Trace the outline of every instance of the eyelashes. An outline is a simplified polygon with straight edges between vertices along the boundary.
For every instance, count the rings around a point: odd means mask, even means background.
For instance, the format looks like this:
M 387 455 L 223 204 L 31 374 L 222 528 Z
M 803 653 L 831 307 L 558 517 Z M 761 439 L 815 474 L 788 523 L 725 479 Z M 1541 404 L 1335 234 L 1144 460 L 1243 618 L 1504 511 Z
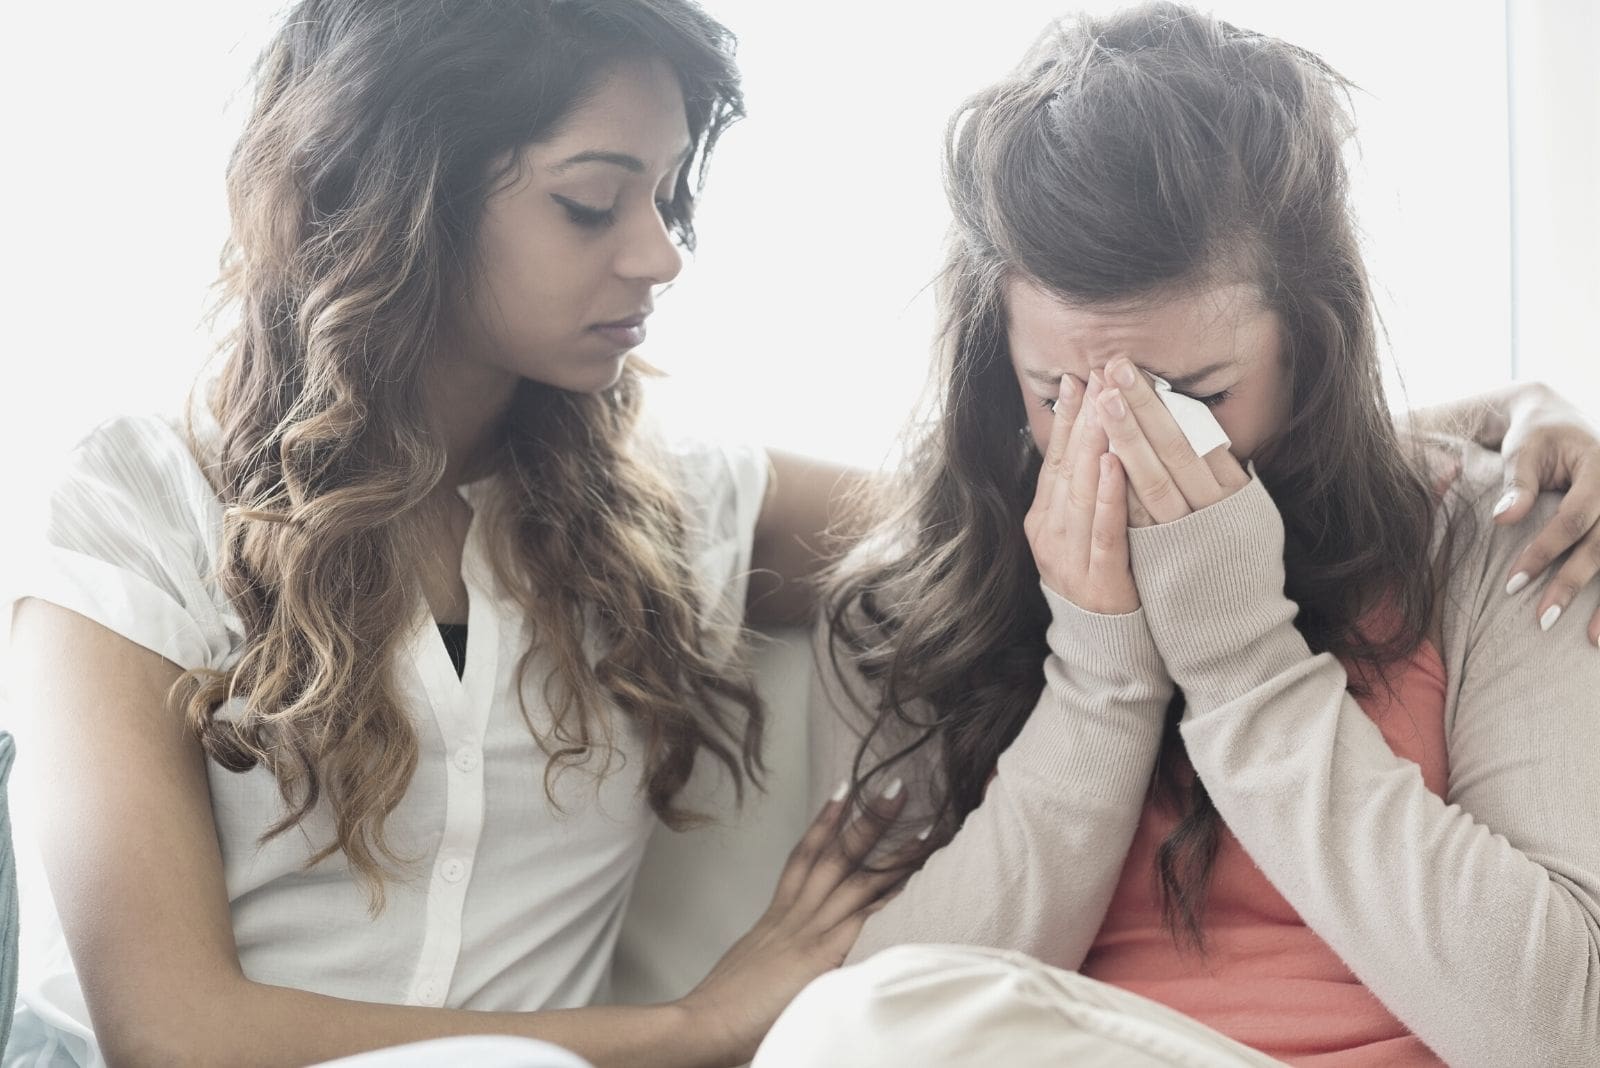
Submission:
M 552 194 L 552 198 L 563 208 L 569 220 L 581 229 L 599 231 L 608 228 L 616 222 L 616 212 L 614 208 L 594 208 L 563 196 Z M 677 210 L 673 202 L 657 199 L 654 206 L 669 229 L 678 225 Z
M 565 197 L 553 195 L 553 199 L 563 208 L 570 221 L 581 228 L 588 229 L 603 229 L 615 223 L 615 209 L 599 209 L 590 207 Z

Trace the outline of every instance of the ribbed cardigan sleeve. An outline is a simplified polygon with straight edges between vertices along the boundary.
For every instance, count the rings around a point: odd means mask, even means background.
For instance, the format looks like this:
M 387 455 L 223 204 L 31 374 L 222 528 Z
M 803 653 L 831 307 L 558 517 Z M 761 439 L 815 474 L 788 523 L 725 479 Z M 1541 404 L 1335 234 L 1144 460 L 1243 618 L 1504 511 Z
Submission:
M 1259 480 L 1216 505 L 1172 523 L 1132 532 L 1134 574 L 1160 656 L 1189 701 L 1181 729 L 1191 761 L 1231 831 L 1284 897 L 1398 1018 L 1452 1066 L 1600 1064 L 1600 657 L 1582 632 L 1600 594 L 1593 583 L 1570 608 L 1570 624 L 1542 635 L 1532 620 L 1540 583 L 1512 598 L 1502 590 L 1516 552 L 1554 513 L 1559 498 L 1545 496 L 1530 519 L 1512 531 L 1488 524 L 1488 493 L 1498 491 L 1497 469 L 1475 462 L 1462 474 L 1458 514 L 1478 517 L 1459 527 L 1443 608 L 1449 696 L 1446 731 L 1450 771 L 1447 798 L 1428 791 L 1417 766 L 1397 756 L 1346 690 L 1346 673 L 1332 655 L 1312 655 L 1293 623 L 1296 607 L 1284 595 L 1282 519 Z
M 1051 616 L 1043 693 L 1014 742 L 1003 752 L 983 800 L 948 844 L 936 851 L 889 904 L 869 919 L 849 958 L 856 961 L 889 946 L 917 941 L 1013 948 L 1069 969 L 1080 964 L 1101 924 L 1137 826 L 1150 781 L 1171 686 L 1159 662 L 1142 613 L 1114 616 L 1085 613 L 1046 587 Z M 811 708 L 813 803 L 818 806 L 850 772 L 863 736 L 864 710 L 877 708 L 876 691 L 846 662 L 836 672 L 819 631 Z M 901 823 L 914 831 L 927 819 L 926 799 L 937 778 L 937 743 L 929 743 L 896 767 L 910 792 Z M 868 758 L 880 758 L 907 740 L 892 730 L 877 737 Z

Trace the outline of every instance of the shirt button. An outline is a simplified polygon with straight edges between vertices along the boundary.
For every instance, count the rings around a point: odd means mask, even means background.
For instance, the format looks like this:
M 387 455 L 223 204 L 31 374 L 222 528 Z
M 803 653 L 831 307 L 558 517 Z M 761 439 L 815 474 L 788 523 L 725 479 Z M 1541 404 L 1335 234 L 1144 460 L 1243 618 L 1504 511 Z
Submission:
M 438 984 L 434 981 L 428 980 L 419 985 L 416 992 L 417 1000 L 428 1005 L 434 1005 L 441 1002 L 441 992 Z
M 458 859 L 452 858 L 443 862 L 440 867 L 440 876 L 449 883 L 458 883 L 463 879 L 466 873 L 466 864 Z
M 480 763 L 480 757 L 478 751 L 471 747 L 463 747 L 456 752 L 454 759 L 454 764 L 457 769 L 463 772 L 471 772 L 477 769 Z

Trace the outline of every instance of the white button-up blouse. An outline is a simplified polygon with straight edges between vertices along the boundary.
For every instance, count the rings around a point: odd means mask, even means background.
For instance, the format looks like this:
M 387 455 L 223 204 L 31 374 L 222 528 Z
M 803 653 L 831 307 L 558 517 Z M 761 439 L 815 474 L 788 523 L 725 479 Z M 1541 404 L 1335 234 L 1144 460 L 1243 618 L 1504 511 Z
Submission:
M 462 574 L 470 599 L 465 667 L 459 678 L 431 616 L 421 602 L 396 670 L 421 748 L 416 773 L 385 831 L 408 864 L 386 883 L 386 907 L 374 917 L 341 852 L 307 869 L 304 864 L 333 834 L 326 810 L 267 842 L 259 840 L 284 810 L 276 783 L 264 767 L 240 775 L 209 765 L 209 782 L 235 937 L 243 970 L 253 980 L 371 1002 L 515 1011 L 582 1006 L 605 996 L 615 938 L 642 853 L 656 820 L 640 789 L 643 760 L 638 741 L 619 723 L 614 758 L 559 772 L 552 781 L 555 805 L 546 797 L 545 760 L 521 714 L 516 667 L 531 635 L 518 605 L 498 588 L 475 519 L 466 539 Z M 223 511 L 175 422 L 137 416 L 103 425 L 77 449 L 46 510 L 42 557 L 10 594 L 43 598 L 84 615 L 183 667 L 226 668 L 242 651 L 240 622 L 213 579 Z M 761 451 L 678 441 L 665 446 L 667 466 L 682 488 L 708 621 L 729 628 L 741 617 L 753 531 L 767 479 Z M 64 952 L 53 974 L 25 976 L 11 1055 L 24 1054 L 24 1063 L 102 1064 Z M 537 655 L 521 695 L 536 726 L 548 714 Z M 462 489 L 469 506 L 496 489 L 491 479 Z

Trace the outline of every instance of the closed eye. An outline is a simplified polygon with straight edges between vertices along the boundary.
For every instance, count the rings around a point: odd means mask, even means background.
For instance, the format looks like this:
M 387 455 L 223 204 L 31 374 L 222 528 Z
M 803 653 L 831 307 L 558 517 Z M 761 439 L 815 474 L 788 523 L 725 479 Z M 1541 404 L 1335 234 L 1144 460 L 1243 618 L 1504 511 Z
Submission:
M 1229 390 L 1225 390 L 1211 395 L 1192 397 L 1209 408 L 1215 408 L 1233 397 L 1233 393 Z
M 570 220 L 575 224 L 586 229 L 602 229 L 609 226 L 615 222 L 615 210 L 595 208 L 563 196 L 552 194 L 552 198 L 564 209 Z

